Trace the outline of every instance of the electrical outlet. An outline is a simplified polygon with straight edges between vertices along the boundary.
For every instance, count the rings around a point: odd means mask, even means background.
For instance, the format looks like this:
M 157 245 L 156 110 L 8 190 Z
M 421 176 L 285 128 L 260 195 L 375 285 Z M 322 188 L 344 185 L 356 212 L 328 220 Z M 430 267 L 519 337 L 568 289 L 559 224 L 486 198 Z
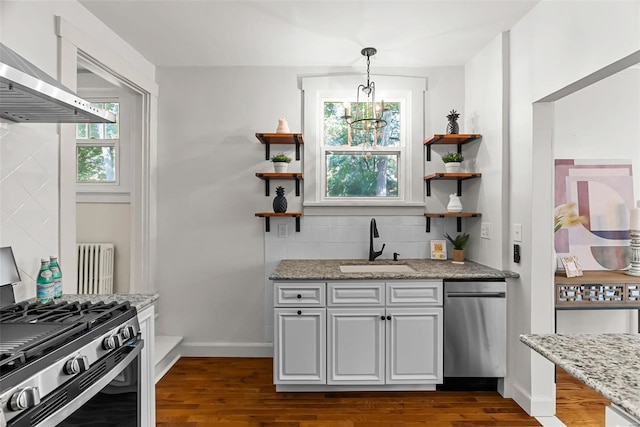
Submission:
M 486 222 L 482 222 L 481 225 L 481 230 L 480 237 L 486 239 L 490 239 L 491 229 L 491 224 Z
M 513 223 L 513 238 L 514 242 L 522 242 L 522 224 Z
M 278 224 L 278 237 L 281 238 L 286 238 L 288 233 L 287 232 L 287 224 Z

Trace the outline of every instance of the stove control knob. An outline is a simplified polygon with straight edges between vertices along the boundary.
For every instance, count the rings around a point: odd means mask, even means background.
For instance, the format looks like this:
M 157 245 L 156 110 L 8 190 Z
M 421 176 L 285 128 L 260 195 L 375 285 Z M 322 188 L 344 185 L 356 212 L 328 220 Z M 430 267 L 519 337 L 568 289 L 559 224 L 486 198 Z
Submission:
M 86 371 L 89 367 L 89 362 L 87 356 L 76 356 L 66 362 L 63 369 L 64 373 L 68 375 L 72 375 L 80 373 Z
M 121 335 L 116 334 L 115 335 L 111 335 L 107 337 L 103 340 L 103 349 L 108 350 L 112 350 L 117 348 L 121 346 L 122 344 L 122 340 L 120 336 Z
M 16 411 L 27 409 L 35 406 L 40 403 L 40 397 L 39 392 L 37 387 L 25 387 L 15 392 L 11 397 L 8 403 L 9 410 Z
M 129 325 L 120 329 L 120 334 L 124 341 L 128 340 L 134 337 L 135 335 L 135 330 L 133 326 Z

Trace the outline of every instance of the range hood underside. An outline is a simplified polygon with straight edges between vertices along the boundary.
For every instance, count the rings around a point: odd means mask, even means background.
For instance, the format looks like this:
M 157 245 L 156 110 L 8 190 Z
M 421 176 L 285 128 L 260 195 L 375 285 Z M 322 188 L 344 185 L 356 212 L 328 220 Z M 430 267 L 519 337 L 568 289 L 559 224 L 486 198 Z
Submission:
M 0 42 L 0 117 L 11 121 L 25 123 L 114 123 L 117 117 L 111 112 L 93 107 L 91 103 L 75 95 L 68 89 L 63 86 Z

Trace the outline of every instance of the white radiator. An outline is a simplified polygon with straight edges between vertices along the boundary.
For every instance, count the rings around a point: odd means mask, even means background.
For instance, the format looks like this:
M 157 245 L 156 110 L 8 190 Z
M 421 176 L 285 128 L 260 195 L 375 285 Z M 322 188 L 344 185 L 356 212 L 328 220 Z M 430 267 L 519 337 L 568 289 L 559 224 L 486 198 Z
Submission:
M 114 243 L 79 243 L 77 247 L 78 270 L 77 281 L 79 294 L 106 294 L 113 293 L 114 255 Z

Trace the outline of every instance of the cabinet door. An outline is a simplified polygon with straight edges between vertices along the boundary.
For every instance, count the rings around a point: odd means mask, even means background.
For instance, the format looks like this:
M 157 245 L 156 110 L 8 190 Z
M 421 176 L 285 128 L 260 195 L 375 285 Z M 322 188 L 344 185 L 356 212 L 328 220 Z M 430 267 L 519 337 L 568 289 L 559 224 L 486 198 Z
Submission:
M 327 367 L 328 373 L 327 384 L 349 384 L 353 385 L 372 384 L 384 384 L 384 355 L 385 313 L 384 308 L 331 308 L 326 310 L 328 318 L 327 329 Z
M 326 384 L 326 309 L 308 308 L 276 308 L 275 313 L 274 354 L 274 384 Z
M 386 355 L 386 384 L 405 384 L 409 383 L 432 384 L 442 383 L 443 375 L 443 308 L 387 308 L 386 314 L 391 318 L 385 322 L 387 342 Z

